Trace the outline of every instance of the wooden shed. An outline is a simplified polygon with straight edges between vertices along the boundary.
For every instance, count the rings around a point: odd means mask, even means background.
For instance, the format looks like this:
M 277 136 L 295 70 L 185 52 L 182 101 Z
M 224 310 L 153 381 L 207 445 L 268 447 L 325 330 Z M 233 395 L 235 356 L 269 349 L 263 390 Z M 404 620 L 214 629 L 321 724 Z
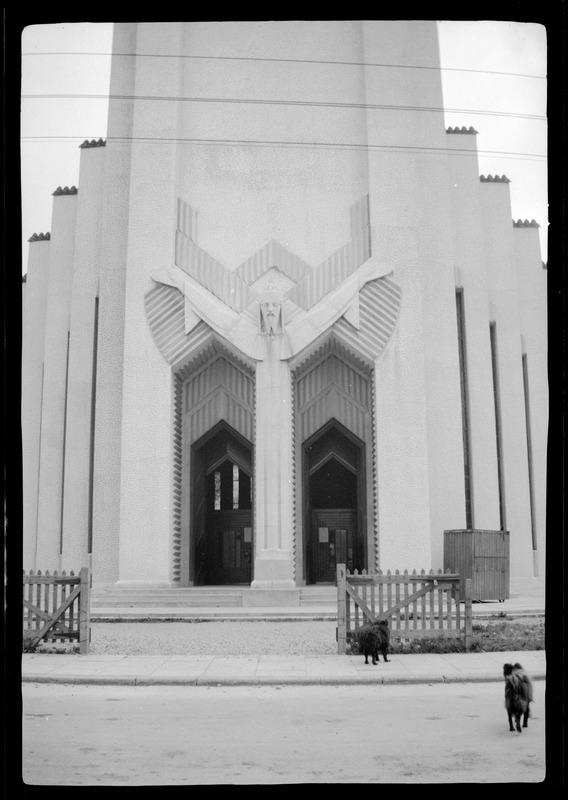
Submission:
M 472 600 L 495 600 L 502 601 L 509 598 L 509 531 L 466 529 L 444 531 L 444 570 L 460 574 L 460 591 L 463 598 L 465 589 L 465 579 L 472 578 Z

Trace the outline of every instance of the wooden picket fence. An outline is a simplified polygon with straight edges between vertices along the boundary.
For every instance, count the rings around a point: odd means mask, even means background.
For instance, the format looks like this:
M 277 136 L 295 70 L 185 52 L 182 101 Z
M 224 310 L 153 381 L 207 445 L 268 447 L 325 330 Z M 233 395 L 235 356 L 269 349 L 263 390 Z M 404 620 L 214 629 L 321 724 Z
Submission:
M 347 651 L 348 642 L 354 638 L 357 629 L 366 622 L 378 619 L 386 619 L 389 623 L 391 639 L 446 638 L 463 638 L 466 651 L 470 644 L 472 633 L 471 579 L 466 579 L 464 597 L 460 597 L 460 575 L 455 573 L 415 571 L 376 573 L 349 573 L 344 564 L 337 564 L 338 627 L 337 632 L 338 653 L 342 654 Z
M 80 654 L 89 653 L 90 637 L 89 579 L 89 569 L 85 566 L 76 576 L 72 570 L 69 575 L 64 571 L 58 575 L 57 570 L 52 574 L 38 570 L 23 574 L 23 639 L 34 647 L 42 640 L 61 642 L 78 642 Z

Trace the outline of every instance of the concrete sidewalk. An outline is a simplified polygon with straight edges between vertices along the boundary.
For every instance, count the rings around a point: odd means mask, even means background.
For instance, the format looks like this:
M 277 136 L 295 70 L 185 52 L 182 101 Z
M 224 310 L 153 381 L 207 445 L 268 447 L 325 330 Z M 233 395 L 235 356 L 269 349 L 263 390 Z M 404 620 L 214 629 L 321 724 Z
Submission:
M 328 656 L 287 656 L 229 657 L 184 655 L 176 656 L 151 656 L 24 654 L 22 660 L 23 682 L 144 686 L 161 685 L 229 686 L 256 685 L 338 685 L 424 683 L 502 681 L 502 664 L 520 662 L 536 681 L 546 678 L 546 659 L 544 651 L 509 652 L 391 655 L 389 662 L 376 665 L 365 665 L 363 656 L 332 655 Z
M 161 656 L 22 654 L 22 678 L 24 682 L 48 683 L 129 685 L 134 686 L 167 685 L 229 686 L 244 685 L 299 685 L 423 683 L 486 681 L 502 681 L 502 664 L 520 662 L 536 681 L 546 678 L 546 659 L 544 651 L 392 655 L 387 663 L 381 661 L 377 666 L 365 665 L 363 656 L 331 655 L 327 656 L 258 656 L 226 657 L 199 655 Z M 337 606 L 311 606 L 304 608 L 194 608 L 177 611 L 159 608 L 139 609 L 99 609 L 92 617 L 95 625 L 107 617 L 115 621 L 172 619 L 261 620 L 337 619 Z M 513 594 L 504 602 L 477 602 L 473 604 L 473 618 L 545 616 L 544 586 L 533 589 Z

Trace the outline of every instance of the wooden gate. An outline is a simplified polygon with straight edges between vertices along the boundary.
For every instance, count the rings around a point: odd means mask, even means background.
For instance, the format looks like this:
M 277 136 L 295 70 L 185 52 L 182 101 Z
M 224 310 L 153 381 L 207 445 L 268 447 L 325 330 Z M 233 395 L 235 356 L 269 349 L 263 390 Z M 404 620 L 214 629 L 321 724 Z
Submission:
M 366 622 L 385 618 L 389 623 L 391 639 L 444 638 L 464 638 L 465 649 L 468 649 L 472 633 L 471 579 L 466 579 L 465 598 L 460 595 L 460 574 L 437 572 L 397 572 L 358 573 L 350 574 L 343 563 L 337 566 L 338 618 L 337 640 L 338 644 L 338 653 L 345 654 L 348 641 L 354 637 L 358 628 Z M 464 601 L 463 613 L 459 605 Z
M 50 574 L 48 570 L 43 575 L 41 570 L 23 574 L 23 639 L 34 647 L 43 639 L 62 642 L 78 641 L 80 654 L 89 653 L 90 635 L 89 589 L 89 569 L 85 567 L 81 569 L 77 577 L 72 570 L 68 576 L 66 572 Z

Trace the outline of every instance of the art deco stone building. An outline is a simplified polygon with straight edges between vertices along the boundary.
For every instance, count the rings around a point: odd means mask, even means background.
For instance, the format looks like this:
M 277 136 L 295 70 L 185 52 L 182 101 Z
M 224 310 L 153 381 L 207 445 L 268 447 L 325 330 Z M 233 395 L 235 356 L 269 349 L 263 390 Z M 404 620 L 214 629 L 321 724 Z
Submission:
M 537 223 L 512 221 L 508 178 L 479 175 L 475 130 L 444 127 L 436 25 L 430 22 L 302 22 L 116 24 L 107 139 L 82 143 L 79 186 L 54 191 L 51 234 L 32 235 L 24 294 L 23 369 L 24 569 L 75 569 L 90 562 L 95 590 L 243 585 L 244 604 L 298 603 L 300 587 L 333 581 L 336 562 L 367 569 L 442 568 L 445 529 L 508 530 L 512 578 L 544 575 L 547 408 L 546 272 L 541 261 Z

